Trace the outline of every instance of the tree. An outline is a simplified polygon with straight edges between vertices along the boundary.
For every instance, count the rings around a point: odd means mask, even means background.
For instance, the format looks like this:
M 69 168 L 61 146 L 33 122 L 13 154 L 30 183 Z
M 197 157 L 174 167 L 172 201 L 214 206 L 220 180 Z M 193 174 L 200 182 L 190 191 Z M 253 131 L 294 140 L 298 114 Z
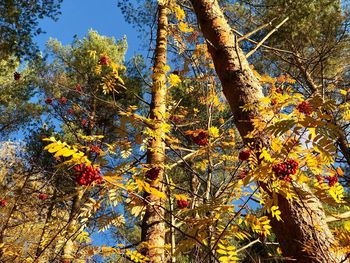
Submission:
M 40 0 L 28 2 L 13 0 L 5 0 L 0 2 L 0 36 L 1 40 L 0 45 L 0 60 L 7 59 L 14 55 L 20 58 L 24 56 L 32 56 L 37 53 L 37 49 L 32 39 L 35 36 L 43 32 L 38 26 L 38 20 L 46 17 L 56 20 L 59 13 L 60 4 L 63 0 Z
M 153 21 L 146 13 L 157 14 L 157 34 L 152 71 L 148 75 L 139 69 L 137 61 L 126 69 L 124 63 L 125 41 L 115 42 L 92 31 L 82 40 L 75 39 L 72 46 L 63 47 L 58 41 L 49 41 L 54 59 L 37 67 L 37 85 L 43 93 L 38 103 L 46 106 L 46 122 L 53 121 L 54 131 L 45 128 L 33 133 L 34 143 L 30 143 L 31 165 L 44 167 L 36 185 L 46 185 L 45 191 L 59 200 L 63 197 L 62 206 L 51 203 L 47 210 L 44 224 L 38 227 L 39 246 L 31 248 L 35 255 L 34 262 L 41 259 L 82 260 L 96 254 L 110 261 L 153 262 L 236 262 L 245 259 L 254 250 L 272 251 L 272 256 L 267 253 L 251 256 L 269 261 L 294 260 L 305 262 L 346 262 L 350 249 L 348 224 L 333 220 L 339 215 L 327 216 L 322 205 L 327 204 L 327 212 L 349 210 L 343 179 L 344 173 L 336 161 L 339 132 L 328 113 L 334 111 L 338 105 L 346 105 L 346 98 L 337 96 L 324 97 L 315 92 L 309 98 L 299 92 L 296 79 L 288 75 L 260 75 L 247 60 L 247 56 L 254 54 L 261 43 L 244 44 L 242 48 L 254 50 L 245 55 L 238 43 L 249 36 L 238 38 L 228 23 L 217 1 L 200 0 L 180 3 L 172 1 L 147 2 L 140 21 Z M 114 245 L 95 247 L 88 244 L 89 234 L 97 231 L 116 231 Z M 55 208 L 63 215 L 60 223 L 55 221 L 50 211 Z M 59 231 L 49 228 L 49 222 L 61 227 Z M 1 211 L 6 211 L 7 205 L 0 199 Z M 10 247 L 14 240 L 5 239 L 5 247 Z M 131 67 L 136 69 L 137 79 L 131 73 Z M 49 242 L 45 235 L 53 233 Z M 29 260 L 25 251 L 21 258 Z M 43 141 L 36 141 L 38 137 L 45 137 Z M 7 228 L 5 233 L 13 233 Z
M 162 192 L 162 180 L 164 180 L 165 160 L 165 142 L 164 144 L 165 135 L 164 131 L 166 123 L 166 99 L 167 95 L 166 78 L 168 23 L 167 12 L 167 3 L 159 4 L 158 11 L 157 37 L 152 80 L 152 96 L 150 110 L 150 129 L 154 137 L 150 139 L 147 154 L 147 164 L 149 169 L 146 173 L 146 177 L 150 182 L 150 186 Z M 146 193 L 144 197 L 146 201 L 146 209 L 144 217 L 143 215 L 141 240 L 145 243 L 145 256 L 152 259 L 153 262 L 165 262 L 165 256 L 164 250 L 165 242 L 165 224 L 163 220 L 165 216 L 162 198 L 156 195 Z
M 41 113 L 41 107 L 30 101 L 31 98 L 35 95 L 36 91 L 33 82 L 33 72 L 28 68 L 24 69 L 21 73 L 15 71 L 19 64 L 18 60 L 14 58 L 7 60 L 1 60 L 0 63 L 2 70 L 0 76 L 0 85 L 1 89 L 0 94 L 0 108 L 2 113 L 0 119 L 0 135 L 5 138 L 14 132 L 18 131 L 23 127 L 29 124 L 33 124 L 38 118 Z
M 259 102 L 263 96 L 261 86 L 254 76 L 250 68 L 246 59 L 238 47 L 234 36 L 223 15 L 217 2 L 201 1 L 193 1 L 192 3 L 205 38 L 209 41 L 209 45 L 208 49 L 212 56 L 218 74 L 223 86 L 224 92 L 234 114 L 236 119 L 236 125 L 243 139 L 253 129 L 251 120 L 259 115 L 256 109 L 244 112 L 242 106 Z M 278 196 L 278 201 L 282 214 L 286 216 L 283 224 L 273 219 L 273 228 L 285 254 L 303 262 L 321 262 L 325 259 L 332 262 L 336 262 L 340 260 L 337 255 L 331 253 L 331 244 L 335 241 L 324 219 L 325 215 L 323 209 L 316 197 L 311 194 L 306 187 L 302 185 L 300 189 L 296 190 L 298 194 L 306 198 L 309 201 L 305 202 L 288 201 L 284 196 Z M 305 241 L 309 240 L 313 234 L 318 241 L 311 250 L 303 252 L 303 247 L 306 247 Z M 257 138 L 265 145 L 268 143 L 265 138 Z M 314 224 L 321 226 L 319 231 L 314 228 Z M 315 216 L 309 216 L 307 212 L 308 210 L 315 214 Z M 286 236 L 286 227 L 291 230 Z M 324 251 L 329 251 L 329 254 L 325 254 Z

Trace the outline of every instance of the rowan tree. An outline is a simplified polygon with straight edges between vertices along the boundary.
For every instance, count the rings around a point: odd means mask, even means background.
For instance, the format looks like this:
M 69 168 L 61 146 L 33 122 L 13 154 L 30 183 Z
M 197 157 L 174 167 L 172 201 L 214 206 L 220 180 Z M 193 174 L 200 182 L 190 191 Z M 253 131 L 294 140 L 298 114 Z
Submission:
M 242 44 L 245 38 L 229 26 L 227 17 L 230 5 L 219 5 L 218 1 L 201 0 L 180 2 L 170 1 L 145 2 L 157 21 L 154 55 L 148 77 L 143 75 L 136 64 L 137 80 L 129 76 L 124 64 L 125 40 L 117 43 L 92 31 L 84 40 L 75 40 L 72 46 L 63 47 L 56 41 L 50 41 L 55 60 L 38 68 L 40 86 L 45 95 L 41 102 L 49 111 L 49 118 L 60 122 L 61 129 L 43 138 L 45 149 L 55 157 L 53 171 L 60 171 L 69 181 L 72 189 L 63 191 L 67 208 L 61 210 L 64 215 L 65 231 L 53 247 L 54 257 L 66 261 L 87 259 L 95 254 L 106 260 L 140 262 L 245 262 L 250 257 L 272 261 L 295 260 L 302 262 L 347 262 L 350 253 L 347 187 L 344 171 L 339 167 L 337 146 L 344 130 L 334 118 L 333 113 L 346 116 L 347 90 L 338 86 L 332 88 L 333 94 L 328 96 L 315 91 L 309 96 L 301 92 L 299 79 L 280 70 L 278 75 L 264 74 L 263 67 L 254 68 L 247 59 L 252 53 L 258 59 L 257 53 L 262 43 Z M 115 244 L 97 247 L 87 244 L 88 234 L 95 231 L 96 227 L 103 231 L 117 231 Z M 49 194 L 40 192 L 39 201 L 47 200 Z M 262 255 L 250 254 L 260 246 L 263 250 Z M 314 40 L 324 34 L 314 32 Z M 7 202 L 0 202 L 1 207 L 7 207 Z M 59 189 L 60 182 L 51 185 Z M 41 249 L 34 260 L 43 254 Z M 284 61 L 275 65 L 288 65 Z M 306 81 L 307 73 L 301 77 Z M 346 125 L 347 117 L 341 125 Z

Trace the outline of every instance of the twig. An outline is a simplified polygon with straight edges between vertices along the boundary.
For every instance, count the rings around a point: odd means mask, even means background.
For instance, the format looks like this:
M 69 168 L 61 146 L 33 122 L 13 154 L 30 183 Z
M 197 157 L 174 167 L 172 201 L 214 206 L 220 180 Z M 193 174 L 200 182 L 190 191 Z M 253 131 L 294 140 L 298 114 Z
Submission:
M 265 41 L 275 32 L 287 21 L 288 21 L 289 17 L 286 18 L 272 30 L 258 43 L 254 49 L 249 52 L 246 56 L 246 58 L 248 58 L 261 46 L 262 46 Z

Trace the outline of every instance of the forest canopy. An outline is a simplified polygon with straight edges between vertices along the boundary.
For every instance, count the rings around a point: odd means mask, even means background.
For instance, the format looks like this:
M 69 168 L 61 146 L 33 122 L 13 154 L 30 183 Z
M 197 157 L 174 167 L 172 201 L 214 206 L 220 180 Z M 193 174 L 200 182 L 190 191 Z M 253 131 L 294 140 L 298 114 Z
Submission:
M 0 262 L 172 262 L 324 262 L 337 263 L 350 261 L 350 201 L 349 196 L 350 168 L 349 123 L 350 119 L 349 84 L 349 10 L 347 1 L 260 0 L 236 1 L 199 0 L 117 1 L 112 4 L 121 11 L 115 14 L 138 30 L 140 46 L 148 50 L 132 57 L 126 55 L 128 49 L 127 32 L 124 38 L 102 35 L 96 30 L 87 28 L 82 37 L 74 36 L 68 45 L 60 39 L 49 38 L 44 51 L 39 49 L 34 38 L 46 28 L 38 21 L 44 18 L 59 19 L 61 1 L 25 1 L 5 0 L 0 3 L 0 236 Z

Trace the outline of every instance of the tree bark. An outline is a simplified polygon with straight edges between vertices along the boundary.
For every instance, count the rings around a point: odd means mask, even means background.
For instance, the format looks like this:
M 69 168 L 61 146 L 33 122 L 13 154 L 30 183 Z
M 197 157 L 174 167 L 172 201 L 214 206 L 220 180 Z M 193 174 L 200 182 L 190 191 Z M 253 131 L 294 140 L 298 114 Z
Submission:
M 248 140 L 244 137 L 254 128 L 250 120 L 254 118 L 263 118 L 256 109 L 244 113 L 241 107 L 247 104 L 258 103 L 263 96 L 262 87 L 250 68 L 247 60 L 237 43 L 236 38 L 226 20 L 221 10 L 217 0 L 191 0 L 195 12 L 202 32 L 207 42 L 208 49 L 212 57 L 218 77 L 220 78 L 224 93 L 234 115 L 235 124 L 243 139 L 247 144 Z M 283 221 L 277 221 L 272 218 L 272 226 L 274 231 L 281 246 L 284 256 L 293 258 L 298 262 L 332 262 L 337 263 L 341 262 L 342 257 L 333 251 L 332 245 L 334 242 L 334 238 L 325 220 L 325 213 L 319 201 L 306 186 L 302 186 L 294 184 L 300 199 L 291 201 L 286 199 L 281 195 L 278 196 L 279 206 L 282 213 L 281 217 Z M 256 138 L 266 144 L 267 140 L 263 138 Z
M 161 191 L 163 187 L 161 182 L 163 181 L 164 173 L 165 152 L 164 133 L 161 125 L 165 123 L 166 103 L 166 96 L 167 92 L 166 81 L 166 73 L 163 69 L 167 62 L 167 42 L 168 12 L 166 6 L 160 4 L 158 8 L 158 25 L 155 52 L 155 59 L 152 79 L 153 79 L 151 109 L 150 117 L 152 121 L 151 128 L 155 135 L 150 141 L 147 154 L 147 163 L 150 168 L 153 167 L 161 168 L 157 179 L 150 182 L 151 187 L 155 188 Z M 142 227 L 141 240 L 145 246 L 142 250 L 143 254 L 148 257 L 151 261 L 156 263 L 161 262 L 165 262 L 165 225 L 164 220 L 165 216 L 165 212 L 163 208 L 164 203 L 160 197 L 147 193 L 144 196 L 147 201 L 145 214 L 142 223 Z
M 72 260 L 73 260 L 75 251 L 74 246 L 74 241 L 72 238 L 77 229 L 75 228 L 81 226 L 77 219 L 77 216 L 80 210 L 82 197 L 83 199 L 84 191 L 80 189 L 76 191 L 76 196 L 74 197 L 68 221 L 66 238 L 67 239 L 62 249 L 63 250 L 62 257 L 62 261 L 67 260 L 67 261 Z

